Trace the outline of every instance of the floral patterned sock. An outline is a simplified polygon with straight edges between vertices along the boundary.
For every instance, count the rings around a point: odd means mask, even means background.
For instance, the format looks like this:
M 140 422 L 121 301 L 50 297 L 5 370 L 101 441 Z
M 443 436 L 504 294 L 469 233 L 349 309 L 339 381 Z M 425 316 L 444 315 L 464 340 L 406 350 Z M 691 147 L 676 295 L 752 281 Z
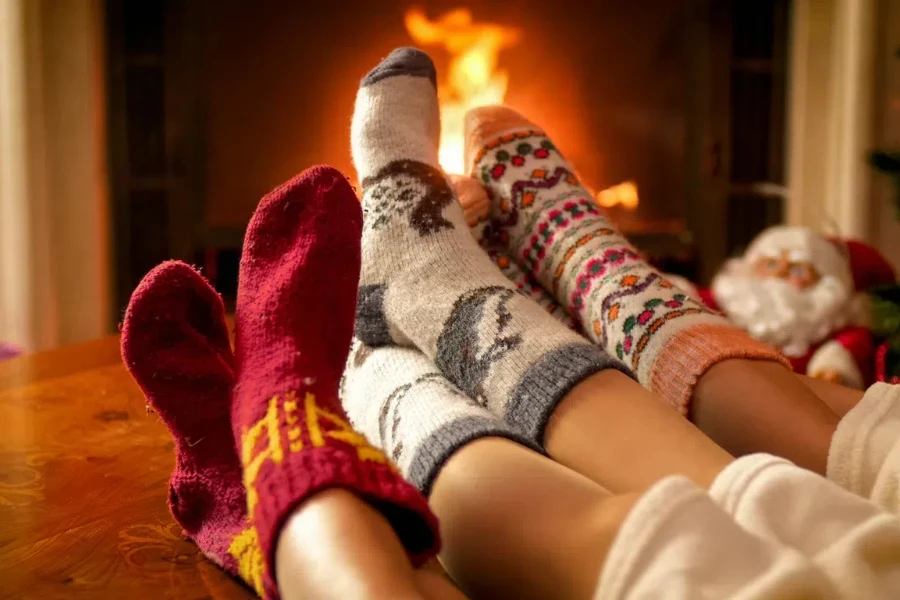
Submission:
M 683 414 L 687 413 L 696 382 L 710 367 L 727 358 L 748 358 L 786 362 L 777 351 L 754 340 L 680 290 L 640 258 L 639 254 L 613 227 L 592 201 L 590 193 L 580 185 L 575 173 L 546 134 L 510 108 L 495 106 L 475 109 L 467 115 L 467 162 L 471 173 L 484 183 L 491 197 L 490 217 L 511 257 L 562 304 L 592 340 L 632 371 L 644 386 L 659 394 Z

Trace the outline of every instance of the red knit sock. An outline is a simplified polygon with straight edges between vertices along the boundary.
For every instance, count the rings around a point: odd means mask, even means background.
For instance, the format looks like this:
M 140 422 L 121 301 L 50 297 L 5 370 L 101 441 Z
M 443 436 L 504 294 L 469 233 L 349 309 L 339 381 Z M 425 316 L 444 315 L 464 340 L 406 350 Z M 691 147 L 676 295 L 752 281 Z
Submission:
M 402 479 L 388 459 L 348 425 L 338 397 L 338 385 L 350 346 L 353 330 L 359 273 L 362 218 L 359 202 L 345 177 L 333 168 L 322 166 L 307 170 L 262 199 L 248 227 L 241 264 L 236 317 L 237 382 L 232 410 L 232 424 L 239 448 L 251 522 L 255 526 L 270 574 L 274 572 L 274 552 L 282 522 L 299 503 L 317 492 L 332 487 L 344 487 L 367 499 L 387 517 L 416 565 L 435 554 L 439 543 L 436 520 L 418 490 Z
M 246 517 L 246 500 L 241 467 L 234 444 L 229 413 L 231 390 L 234 380 L 233 361 L 221 298 L 201 276 L 186 264 L 172 261 L 158 266 L 145 277 L 133 294 L 126 312 L 122 331 L 121 348 L 123 361 L 145 395 L 147 403 L 154 409 L 174 437 L 177 464 L 169 484 L 169 507 L 175 519 L 205 555 L 232 575 L 240 575 L 260 592 L 260 586 L 246 575 L 254 571 L 248 566 L 261 563 L 259 549 Z

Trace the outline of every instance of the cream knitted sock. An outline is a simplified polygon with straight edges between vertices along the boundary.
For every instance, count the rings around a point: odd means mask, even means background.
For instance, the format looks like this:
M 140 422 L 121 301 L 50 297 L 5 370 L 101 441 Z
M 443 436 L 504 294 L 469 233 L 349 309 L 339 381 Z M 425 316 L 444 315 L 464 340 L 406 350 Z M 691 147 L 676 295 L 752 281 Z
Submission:
M 840 591 L 842 598 L 885 598 L 900 597 L 900 522 L 892 515 L 819 475 L 796 466 L 784 459 L 765 454 L 756 454 L 739 458 L 720 473 L 708 492 L 715 502 L 740 525 L 751 532 L 779 542 L 797 550 L 812 560 Z
M 341 387 L 342 402 L 352 424 L 374 444 L 383 450 L 399 468 L 402 475 L 427 496 L 436 477 L 446 460 L 464 445 L 483 437 L 502 437 L 518 442 L 537 451 L 542 452 L 511 426 L 477 404 L 446 379 L 419 350 L 394 346 L 371 348 L 356 340 L 348 361 Z
M 358 303 L 357 337 L 370 347 L 393 344 L 418 347 L 464 393 L 522 431 L 530 440 L 540 443 L 546 421 L 559 400 L 576 384 L 595 372 L 617 365 L 604 352 L 557 322 L 540 307 L 517 292 L 515 286 L 497 270 L 469 233 L 458 202 L 437 162 L 439 119 L 434 67 L 427 55 L 413 48 L 397 49 L 363 79 L 357 98 L 351 129 L 353 158 L 363 190 L 362 272 Z
M 869 387 L 859 403 L 842 418 L 837 427 L 830 446 L 826 472 L 828 478 L 851 492 L 871 500 L 900 518 L 900 385 L 877 383 Z
M 467 116 L 467 161 L 471 173 L 481 180 L 491 195 L 491 220 L 499 227 L 510 256 L 537 279 L 576 320 L 591 339 L 635 373 L 641 384 L 664 397 L 678 410 L 685 414 L 697 380 L 717 362 L 731 358 L 756 358 L 785 362 L 777 351 L 756 341 L 673 285 L 644 261 L 636 250 L 609 224 L 549 137 L 517 113 L 500 105 L 471 110 Z
M 722 599 L 765 600 L 776 598 L 801 598 L 811 600 L 836 600 L 839 596 L 833 585 L 809 559 L 797 551 L 773 540 L 754 535 L 739 526 L 713 502 L 705 492 L 682 476 L 671 476 L 661 480 L 641 496 L 622 524 L 607 556 L 594 600 L 633 600 L 654 598 L 704 600 Z

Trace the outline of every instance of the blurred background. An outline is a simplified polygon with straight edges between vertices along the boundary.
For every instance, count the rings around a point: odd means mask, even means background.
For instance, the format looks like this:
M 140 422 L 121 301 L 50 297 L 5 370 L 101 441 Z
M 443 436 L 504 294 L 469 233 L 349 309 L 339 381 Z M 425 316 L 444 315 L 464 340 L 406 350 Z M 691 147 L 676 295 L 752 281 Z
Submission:
M 596 196 L 621 229 L 660 266 L 702 283 L 761 230 L 781 221 L 869 241 L 900 265 L 900 224 L 897 219 L 899 180 L 870 166 L 871 152 L 900 150 L 900 0 L 570 0 L 517 2 L 362 0 L 310 3 L 287 0 L 0 0 L 0 341 L 30 352 L 113 333 L 132 290 L 148 269 L 171 257 L 198 263 L 229 303 L 234 299 L 243 231 L 261 195 L 309 165 L 328 162 L 354 177 L 349 154 L 349 125 L 358 79 L 394 46 L 417 45 L 431 53 L 438 67 L 448 170 L 453 170 L 453 124 L 463 108 L 486 99 L 508 102 L 545 127 L 592 190 L 614 189 Z

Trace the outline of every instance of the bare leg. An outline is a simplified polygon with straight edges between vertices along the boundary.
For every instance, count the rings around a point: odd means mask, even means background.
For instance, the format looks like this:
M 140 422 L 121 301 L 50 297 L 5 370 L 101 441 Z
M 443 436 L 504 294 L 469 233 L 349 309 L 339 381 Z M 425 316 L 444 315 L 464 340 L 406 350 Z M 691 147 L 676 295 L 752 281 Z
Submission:
M 465 600 L 466 597 L 459 591 L 446 572 L 437 560 L 432 560 L 415 572 L 416 582 L 417 586 L 424 598 L 431 600 Z
M 732 456 L 713 442 L 692 424 L 637 383 L 616 371 L 606 370 L 586 379 L 573 389 L 556 408 L 545 431 L 544 442 L 546 450 L 551 457 L 616 493 L 642 491 L 666 475 L 683 474 L 701 487 L 708 487 L 719 473 L 733 460 Z
M 803 375 L 797 375 L 801 382 L 805 385 L 840 418 L 847 414 L 851 409 L 857 405 L 862 398 L 865 392 L 860 390 L 850 388 L 837 384 Z
M 459 585 L 474 597 L 536 599 L 591 598 L 597 584 L 604 559 L 621 523 L 636 500 L 638 495 L 613 496 L 586 478 L 511 441 L 497 438 L 484 438 L 464 447 L 449 459 L 438 476 L 429 501 L 441 521 L 444 544 L 441 561 Z
M 691 420 L 711 439 L 736 456 L 754 452 L 768 452 L 788 459 L 805 468 L 824 474 L 830 445 L 839 417 L 791 372 L 774 362 L 735 359 L 721 362 L 709 369 L 700 379 L 695 389 L 692 401 Z
M 464 596 L 447 580 L 433 573 L 414 572 L 402 546 L 385 518 L 368 504 L 348 491 L 333 489 L 315 495 L 297 509 L 284 525 L 276 551 L 276 566 L 280 593 L 285 600 L 311 598 L 327 600 L 348 598 L 371 599 L 395 598 L 399 600 L 463 600 Z
M 590 598 L 596 588 L 603 563 L 620 525 L 639 496 L 635 494 L 614 496 L 585 477 L 511 441 L 498 438 L 484 438 L 462 448 L 449 459 L 436 480 L 430 501 L 441 521 L 444 544 L 441 560 L 457 582 L 477 597 L 512 597 L 525 599 Z M 463 596 L 434 564 L 413 572 L 401 545 L 385 519 L 369 505 L 343 489 L 319 493 L 295 512 L 285 525 L 275 554 L 279 584 L 283 598 L 385 598 L 433 600 L 464 600 Z
M 616 493 L 644 490 L 665 475 L 683 474 L 702 487 L 707 487 L 735 455 L 766 452 L 785 457 L 804 467 L 824 473 L 832 435 L 839 418 L 792 374 L 778 364 L 755 361 L 733 360 L 720 363 L 708 371 L 697 387 L 692 424 L 638 384 L 617 372 L 605 371 L 588 378 L 571 391 L 556 408 L 545 431 L 544 444 L 550 456 Z

